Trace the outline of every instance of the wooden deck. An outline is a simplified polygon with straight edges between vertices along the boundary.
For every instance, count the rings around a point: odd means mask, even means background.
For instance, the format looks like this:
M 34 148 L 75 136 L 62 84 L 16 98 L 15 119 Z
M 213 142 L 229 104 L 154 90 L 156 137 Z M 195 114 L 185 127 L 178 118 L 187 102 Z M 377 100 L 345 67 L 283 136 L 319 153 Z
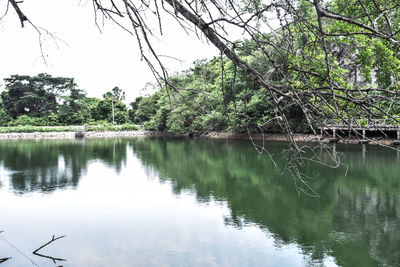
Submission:
M 358 120 L 352 120 L 347 124 L 343 124 L 327 123 L 326 125 L 319 127 L 321 135 L 326 134 L 332 133 L 332 138 L 336 139 L 339 132 L 342 133 L 346 133 L 350 135 L 351 133 L 355 133 L 360 136 L 361 135 L 363 140 L 366 139 L 367 134 L 373 132 L 379 132 L 387 134 L 392 132 L 396 133 L 397 140 L 400 140 L 400 125 L 396 125 L 388 124 L 386 120 L 380 120 L 371 120 L 366 123 L 366 125 L 361 125 L 354 122 Z

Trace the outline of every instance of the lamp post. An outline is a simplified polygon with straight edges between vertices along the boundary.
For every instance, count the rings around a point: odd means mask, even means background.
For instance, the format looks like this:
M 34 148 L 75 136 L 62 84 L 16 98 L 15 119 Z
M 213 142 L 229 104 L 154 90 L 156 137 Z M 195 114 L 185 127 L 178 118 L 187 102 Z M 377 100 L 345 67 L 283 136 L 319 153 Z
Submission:
M 114 101 L 113 100 L 114 96 L 112 96 L 112 118 L 113 126 L 115 124 L 114 115 Z

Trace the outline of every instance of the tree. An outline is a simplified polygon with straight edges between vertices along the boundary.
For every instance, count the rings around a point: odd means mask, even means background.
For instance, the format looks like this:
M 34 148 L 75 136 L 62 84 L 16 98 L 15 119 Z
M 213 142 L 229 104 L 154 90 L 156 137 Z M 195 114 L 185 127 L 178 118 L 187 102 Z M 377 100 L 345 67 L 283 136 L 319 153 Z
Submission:
M 73 79 L 60 77 L 53 77 L 48 74 L 38 74 L 37 76 L 13 75 L 9 78 L 4 79 L 5 83 L 5 88 L 6 90 L 1 93 L 1 98 L 6 112 L 14 118 L 23 115 L 27 115 L 37 117 L 42 117 L 52 113 L 58 113 L 58 100 L 60 100 L 63 94 L 75 86 Z
M 97 105 L 97 101 L 86 97 L 86 93 L 83 89 L 79 89 L 72 78 L 58 77 L 53 77 L 48 74 L 39 74 L 36 76 L 29 76 L 13 75 L 9 78 L 5 79 L 5 91 L 1 93 L 0 110 L 1 117 L 0 122 L 1 125 L 34 125 L 38 126 L 47 125 L 73 125 L 82 124 L 90 121 L 93 107 Z
M 1 99 L 0 97 L 0 126 L 6 126 L 7 124 L 11 119 L 10 117 L 4 109 Z
M 275 118 L 280 121 L 283 130 L 292 142 L 290 125 L 282 109 L 282 99 L 293 101 L 298 105 L 309 123 L 310 128 L 315 131 L 315 123 L 323 124 L 329 118 L 349 124 L 349 117 L 359 116 L 371 118 L 379 116 L 387 116 L 398 122 L 386 109 L 381 108 L 382 102 L 397 103 L 399 57 L 400 43 L 399 38 L 400 32 L 399 13 L 400 7 L 397 1 L 387 0 L 380 1 L 370 0 L 363 1 L 353 0 L 349 1 L 337 0 L 323 2 L 319 0 L 279 0 L 267 4 L 257 0 L 245 1 L 190 1 L 169 0 L 144 2 L 140 1 L 114 0 L 102 1 L 92 0 L 97 12 L 113 21 L 137 37 L 143 58 L 149 65 L 161 84 L 165 84 L 173 93 L 181 88 L 172 85 L 168 73 L 152 44 L 149 37 L 158 34 L 151 29 L 155 20 L 159 26 L 159 34 L 162 35 L 163 21 L 166 16 L 172 16 L 184 30 L 197 31 L 220 50 L 222 55 L 229 59 L 235 66 L 266 89 L 266 93 L 273 99 L 277 112 Z M 235 37 L 231 38 L 229 33 L 239 30 L 249 39 L 254 42 L 254 49 L 249 50 L 236 42 Z M 20 2 L 9 0 L 23 25 L 29 18 L 19 7 Z M 257 62 L 248 62 L 247 57 L 256 54 L 265 62 L 261 65 Z M 350 114 L 344 107 L 357 105 L 360 114 Z M 352 69 L 360 74 L 349 75 L 351 69 L 345 62 L 360 62 Z M 385 58 L 389 58 L 389 63 L 385 64 Z M 361 82 L 355 77 L 361 77 Z
M 151 130 L 165 130 L 175 132 L 191 132 L 200 135 L 212 131 L 228 131 L 238 133 L 253 133 L 259 131 L 277 131 L 277 124 L 270 122 L 275 113 L 273 102 L 265 92 L 265 89 L 241 73 L 235 73 L 234 65 L 225 59 L 223 63 L 221 58 L 215 58 L 209 61 L 203 60 L 194 62 L 193 67 L 171 77 L 170 81 L 173 86 L 186 89 L 180 91 L 180 97 L 171 102 L 165 90 L 160 91 L 150 97 L 145 98 L 141 97 L 131 103 L 130 117 L 137 123 L 142 123 Z M 303 130 L 304 123 L 302 113 L 295 104 L 282 100 L 283 110 L 293 128 Z M 224 64 L 224 78 L 220 77 L 221 64 Z M 251 47 L 251 42 L 246 42 L 247 46 Z
M 128 116 L 125 105 L 121 103 L 124 99 L 125 101 L 125 92 L 121 89 L 118 87 L 114 87 L 112 90 L 104 94 L 103 97 L 105 99 L 111 99 L 111 122 L 114 123 L 116 122 L 121 124 L 127 122 L 128 118 L 127 116 Z M 124 107 L 124 111 L 115 112 L 115 101 L 119 102 L 119 106 L 123 105 Z
M 121 102 L 125 100 L 125 92 L 121 89 L 118 87 L 114 87 L 111 91 L 107 92 L 104 95 L 103 93 L 103 98 L 113 98 Z
M 395 63 L 400 49 L 399 34 L 399 4 L 392 0 L 375 1 L 371 0 L 362 1 L 354 0 L 349 1 L 337 0 L 324 2 L 317 0 L 281 0 L 268 4 L 255 0 L 249 1 L 209 1 L 194 2 L 173 0 L 151 1 L 145 4 L 146 8 L 142 9 L 143 1 L 134 2 L 125 0 L 93 1 L 93 4 L 101 15 L 114 21 L 137 36 L 143 57 L 150 65 L 156 76 L 169 85 L 169 76 L 148 37 L 157 33 L 151 30 L 152 16 L 159 24 L 159 34 L 162 34 L 163 16 L 171 16 L 179 22 L 183 28 L 200 32 L 239 68 L 252 77 L 263 86 L 278 100 L 280 97 L 294 99 L 300 103 L 315 105 L 306 101 L 314 97 L 334 99 L 334 103 L 329 105 L 337 116 L 341 117 L 334 104 L 340 100 L 355 104 L 370 109 L 372 104 L 367 101 L 360 101 L 359 92 L 355 95 L 339 83 L 341 78 L 346 78 L 338 61 L 338 56 L 335 50 L 352 47 L 354 52 L 347 55 L 348 60 L 351 55 L 361 60 L 371 48 L 376 48 L 376 56 L 383 60 L 383 55 L 392 54 Z M 236 29 L 243 31 L 244 35 L 255 42 L 254 46 L 267 63 L 265 69 L 246 61 L 245 57 L 255 52 L 236 44 L 228 35 Z M 306 89 L 291 83 L 297 75 L 307 76 L 307 81 L 313 81 L 320 86 L 312 85 L 314 90 Z M 30 19 L 19 7 L 20 2 L 9 0 L 16 12 L 22 24 Z M 369 46 L 358 46 L 353 44 L 364 38 Z M 306 64 L 301 68 L 293 62 L 294 58 Z M 343 97 L 339 92 L 347 90 L 348 97 Z M 308 116 L 312 115 L 305 106 L 303 110 Z M 393 71 L 388 74 L 397 82 Z M 144 46 L 148 46 L 150 55 L 148 54 Z M 393 93 L 387 85 L 388 94 Z M 273 20 L 277 20 L 278 24 L 272 25 Z M 314 66 L 319 66 L 318 71 L 314 70 Z M 272 56 L 279 55 L 280 59 Z M 151 60 L 152 55 L 156 62 Z
M 115 122 L 119 124 L 127 123 L 128 119 L 128 114 L 127 109 L 125 104 L 117 100 L 111 99 L 113 98 L 106 98 L 98 102 L 95 113 L 95 119 L 98 120 L 105 120 L 109 122 Z M 113 111 L 114 109 L 114 113 L 113 115 Z
M 71 88 L 69 96 L 64 97 L 64 103 L 60 108 L 58 116 L 59 120 L 62 124 L 71 125 L 79 125 L 89 121 L 91 113 L 90 109 L 90 105 L 88 103 L 85 91 L 81 89 L 75 88 Z
M 150 120 L 152 116 L 156 114 L 158 108 L 159 108 L 157 104 L 158 100 L 159 100 L 160 94 L 155 94 L 149 97 L 141 97 L 136 99 L 136 102 L 131 103 L 131 106 L 137 106 L 134 115 L 134 122 L 137 123 L 142 123 Z
M 128 110 L 128 114 L 129 118 L 132 123 L 138 123 L 137 119 L 136 121 L 135 112 L 137 111 L 140 101 L 144 98 L 140 96 L 140 97 L 135 98 L 135 100 L 128 105 L 130 105 L 130 109 Z
M 151 42 L 151 36 L 163 34 L 163 27 L 176 27 L 164 23 L 167 16 L 173 18 L 184 32 L 192 32 L 208 41 L 220 50 L 221 58 L 229 59 L 235 67 L 235 73 L 239 72 L 261 86 L 267 99 L 271 99 L 275 112 L 271 118 L 279 125 L 291 144 L 292 154 L 288 170 L 301 179 L 297 166 L 303 164 L 302 157 L 303 151 L 293 138 L 293 129 L 285 112 L 285 103 L 293 103 L 301 112 L 310 130 L 317 134 L 318 127 L 328 124 L 332 121 L 353 127 L 352 118 L 370 120 L 383 117 L 398 125 L 400 121 L 393 112 L 399 103 L 400 69 L 400 4 L 393 0 L 333 0 L 329 1 L 315 0 L 281 0 L 266 2 L 257 0 L 199 1 L 173 0 L 147 1 L 114 0 L 104 1 L 92 0 L 98 14 L 116 23 L 136 37 L 143 58 L 148 64 L 161 86 L 166 88 L 173 95 L 180 95 L 181 88 L 172 83 L 166 67 Z M 28 20 L 15 0 L 9 0 L 16 11 L 22 24 Z M 241 32 L 242 36 L 252 42 L 252 50 L 238 42 L 234 32 Z M 224 64 L 221 64 L 221 88 L 224 88 L 225 80 Z M 154 29 L 154 21 L 158 24 L 158 32 Z M 241 101 L 247 101 L 245 94 Z

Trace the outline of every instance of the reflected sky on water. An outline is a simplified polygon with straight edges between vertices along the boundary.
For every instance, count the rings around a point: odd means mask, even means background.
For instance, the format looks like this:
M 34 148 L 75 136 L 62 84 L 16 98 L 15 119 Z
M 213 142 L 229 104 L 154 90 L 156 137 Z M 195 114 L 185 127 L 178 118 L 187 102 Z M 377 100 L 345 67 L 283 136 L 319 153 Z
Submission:
M 310 165 L 304 171 L 318 173 L 310 184 L 320 193 L 319 199 L 297 194 L 292 179 L 273 167 L 268 158 L 258 156 L 249 142 L 239 141 L 222 142 L 218 141 L 137 138 L 139 139 L 102 139 L 78 141 L 71 140 L 0 142 L 0 230 L 6 230 L 0 235 L 40 266 L 57 266 L 50 260 L 32 255 L 32 251 L 49 241 L 54 234 L 67 236 L 42 249 L 44 254 L 66 259 L 63 266 L 377 266 L 384 264 L 395 267 L 400 258 L 397 251 L 400 246 L 400 217 L 399 182 L 397 176 L 399 159 L 394 152 L 371 147 L 363 158 L 358 146 L 338 147 L 340 151 L 346 150 L 349 169 L 346 177 L 344 168 L 332 169 Z M 0 239 L 0 257 L 14 257 L 0 266 L 29 266 L 30 261 Z M 278 157 L 283 148 L 283 143 L 271 143 L 270 150 Z

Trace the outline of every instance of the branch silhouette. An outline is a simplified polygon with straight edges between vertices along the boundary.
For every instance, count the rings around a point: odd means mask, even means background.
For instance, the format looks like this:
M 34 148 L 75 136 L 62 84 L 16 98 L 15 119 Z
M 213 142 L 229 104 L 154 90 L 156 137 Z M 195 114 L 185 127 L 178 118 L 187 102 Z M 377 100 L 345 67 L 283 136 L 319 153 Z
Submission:
M 0 258 L 0 264 L 6 261 L 11 259 L 11 257 L 6 257 L 8 258 Z
M 34 251 L 33 252 L 34 255 L 41 257 L 51 259 L 56 265 L 56 261 L 66 261 L 66 259 L 58 258 L 42 254 L 38 253 L 39 251 L 53 242 L 57 240 L 65 237 L 65 235 L 57 237 L 56 238 L 54 234 L 52 238 L 49 242 L 48 242 L 43 245 Z

